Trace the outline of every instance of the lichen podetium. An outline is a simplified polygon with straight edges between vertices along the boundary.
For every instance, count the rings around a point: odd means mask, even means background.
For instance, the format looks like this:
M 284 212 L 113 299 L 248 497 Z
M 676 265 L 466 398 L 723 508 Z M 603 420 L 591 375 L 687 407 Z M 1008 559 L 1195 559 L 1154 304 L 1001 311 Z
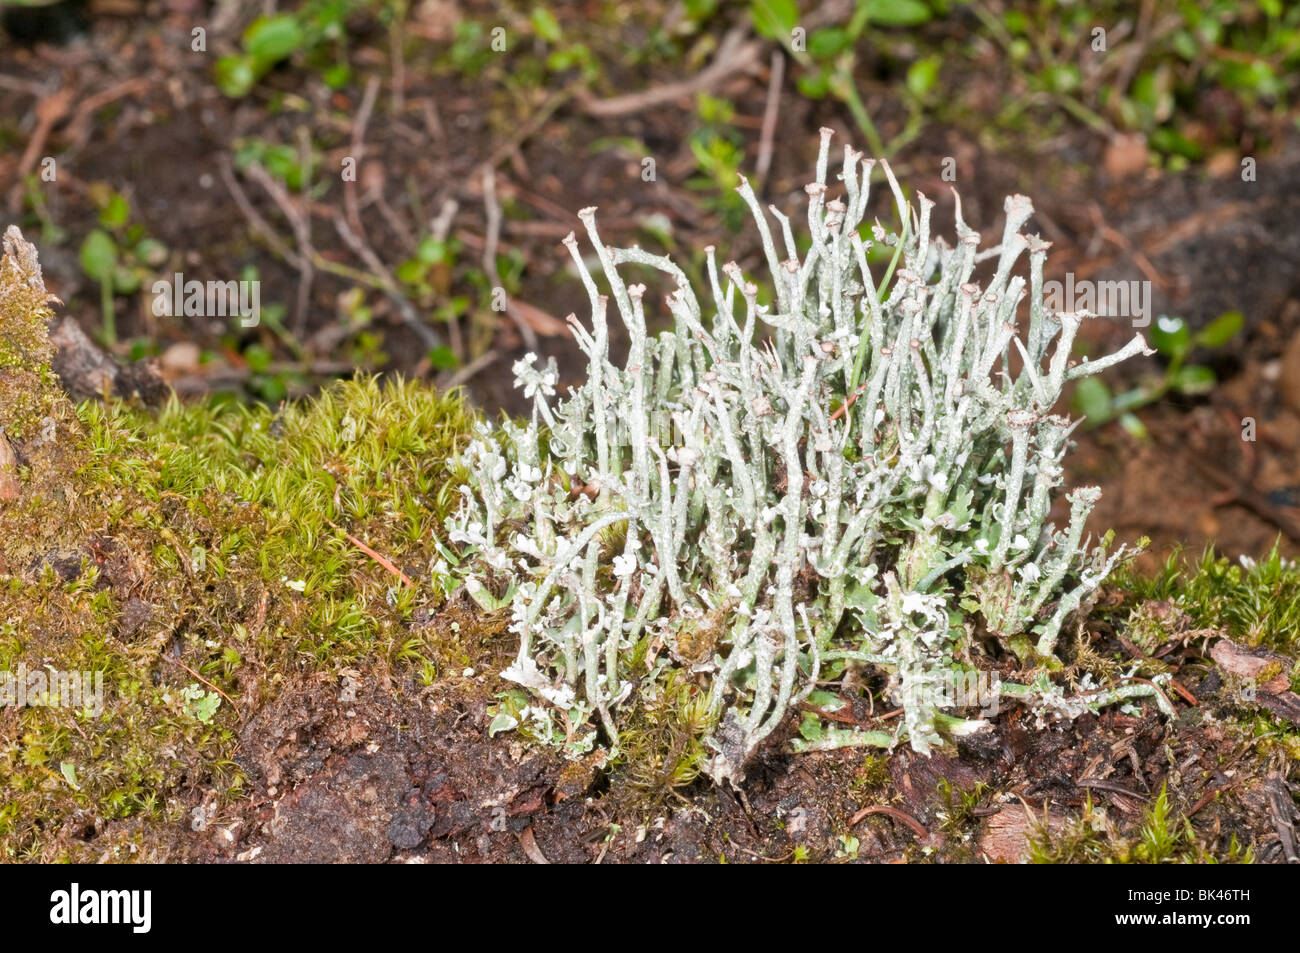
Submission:
M 571 233 L 566 240 L 591 301 L 591 329 L 569 320 L 589 364 L 587 381 L 554 404 L 556 371 L 527 358 L 514 366 L 518 384 L 534 399 L 531 420 L 494 434 L 484 426 L 464 457 L 472 475 L 450 539 L 467 548 L 470 590 L 486 593 L 487 575 L 508 576 L 519 654 L 505 674 L 543 700 L 529 714 L 544 721 L 558 708 L 573 727 L 598 716 L 616 740 L 619 703 L 669 665 L 686 669 L 705 687 L 712 722 L 710 776 L 735 783 L 758 746 L 819 684 L 856 665 L 888 671 L 906 712 L 892 732 L 822 726 L 796 748 L 908 742 L 919 752 L 985 723 L 943 713 L 944 688 L 969 672 L 977 625 L 1018 656 L 1028 684 L 1001 683 L 1001 692 L 1048 714 L 1073 716 L 1153 689 L 1131 683 L 1072 698 L 1050 680 L 1058 635 L 1125 553 L 1087 546 L 1083 526 L 1100 493 L 1090 486 L 1069 493 L 1070 517 L 1063 531 L 1047 522 L 1072 424 L 1052 412 L 1065 384 L 1147 350 L 1140 334 L 1110 357 L 1076 365 L 1070 351 L 1085 313 L 1053 313 L 1042 306 L 1042 271 L 1049 243 L 1020 232 L 1033 213 L 1029 198 L 1010 197 L 1000 243 L 984 251 L 956 201 L 956 247 L 931 237 L 931 199 L 911 208 L 887 163 L 880 162 L 902 226 L 898 235 L 864 222 L 874 162 L 846 145 L 838 186 L 827 185 L 831 131 L 823 129 L 814 183 L 806 185 L 809 247 L 801 259 L 790 220 L 771 205 L 786 255 L 780 258 L 768 219 L 747 180 L 738 187 L 759 231 L 770 285 L 765 296 L 734 261 L 717 268 L 713 247 L 706 248 L 708 309 L 679 266 L 667 257 L 602 243 L 592 208 L 579 212 L 610 291 L 601 293 Z M 666 273 L 677 286 L 665 299 L 673 330 L 647 334 L 646 285 L 624 283 L 626 266 L 645 266 Z M 623 367 L 611 363 L 607 309 L 611 295 L 631 345 Z M 867 263 L 873 244 L 894 250 L 890 272 L 877 284 Z M 1017 310 L 1028 294 L 1028 329 L 1017 329 Z M 981 261 L 995 263 L 981 285 L 972 279 Z M 1012 272 L 1027 252 L 1029 280 Z M 697 635 L 706 626 L 711 637 L 701 658 Z

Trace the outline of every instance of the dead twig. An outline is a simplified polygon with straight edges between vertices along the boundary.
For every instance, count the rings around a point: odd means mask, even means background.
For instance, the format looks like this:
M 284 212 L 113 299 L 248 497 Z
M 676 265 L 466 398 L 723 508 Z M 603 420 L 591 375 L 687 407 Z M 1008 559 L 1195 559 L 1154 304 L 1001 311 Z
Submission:
M 1150 795 L 1130 789 L 1116 782 L 1093 778 L 1083 778 L 1075 781 L 1076 786 L 1104 791 L 1143 800 L 1150 800 Z
M 257 211 L 246 193 L 234 175 L 232 164 L 228 156 L 222 155 L 218 160 L 218 169 L 223 181 L 236 204 L 254 232 L 262 238 L 278 256 L 296 268 L 301 269 L 304 263 Z
M 1185 816 L 1189 817 L 1197 813 L 1218 795 L 1224 793 L 1234 787 L 1236 782 L 1230 782 L 1230 783 L 1214 788 L 1207 792 L 1186 812 Z
M 550 862 L 541 851 L 536 842 L 532 828 L 528 827 L 518 835 L 520 846 L 525 854 L 533 863 L 541 865 L 549 865 Z
M 425 347 L 431 350 L 443 346 L 439 335 L 422 320 L 418 312 L 391 274 L 363 238 L 354 233 L 342 216 L 335 216 L 334 225 L 340 236 L 353 252 L 359 256 L 376 279 L 380 282 L 380 286 L 395 306 L 403 322 L 418 336 Z
M 295 205 L 286 188 L 272 177 L 260 164 L 254 162 L 245 170 L 245 174 L 263 188 L 271 198 L 289 223 L 298 247 L 298 259 L 299 279 L 295 315 L 293 323 L 294 333 L 301 334 L 304 328 L 314 279 L 312 260 L 314 251 L 310 237 L 309 218 Z
M 439 387 L 444 390 L 450 390 L 464 384 L 497 360 L 501 355 L 495 350 L 489 350 L 453 373 Z
M 388 572 L 397 577 L 409 588 L 415 588 L 414 582 L 389 559 L 366 544 L 350 533 L 342 529 L 330 520 L 326 519 L 326 523 L 337 531 L 342 532 L 348 540 L 362 552 L 372 559 Z
M 354 233 L 364 239 L 365 232 L 359 216 L 359 204 L 357 196 L 357 183 L 365 151 L 364 138 L 374 107 L 380 84 L 379 78 L 372 76 L 367 83 L 352 129 L 350 148 L 350 156 L 354 162 L 355 176 L 344 179 L 344 205 L 347 221 Z
M 9 212 L 15 215 L 21 210 L 25 178 L 35 165 L 53 128 L 67 113 L 75 96 L 75 90 L 65 88 L 39 101 L 36 107 L 37 123 L 15 170 L 15 181 L 8 195 Z
M 68 129 L 68 135 L 74 142 L 81 143 L 87 139 L 90 131 L 89 124 L 94 113 L 115 100 L 149 90 L 157 83 L 152 77 L 138 77 L 115 85 L 85 98 L 78 107 Z
M 496 197 L 495 174 L 493 167 L 489 165 L 483 170 L 483 197 L 486 211 L 487 225 L 483 256 L 483 268 L 495 288 L 503 288 L 496 262 L 496 257 L 502 221 L 502 211 Z M 505 305 L 506 312 L 518 330 L 528 350 L 536 352 L 539 346 L 537 335 L 507 295 Z
M 830 421 L 836 421 L 848 410 L 864 391 L 867 385 L 863 382 L 854 392 L 830 417 Z
M 784 73 L 785 61 L 784 52 L 778 48 L 772 52 L 767 96 L 760 138 L 760 145 L 755 167 L 755 177 L 761 183 L 766 183 L 773 152 L 773 144 L 779 109 L 780 96 Z
M 736 27 L 728 32 L 720 44 L 713 62 L 693 78 L 630 94 L 602 99 L 595 98 L 584 89 L 577 91 L 577 97 L 581 108 L 589 115 L 605 118 L 640 113 L 646 110 L 673 103 L 684 97 L 689 97 L 715 86 L 735 73 L 747 68 L 756 61 L 762 49 L 762 44 L 755 40 L 746 42 L 747 27 Z
M 927 841 L 930 837 L 930 832 L 917 820 L 899 809 L 888 806 L 874 805 L 859 809 L 850 819 L 848 825 L 850 829 L 854 827 L 865 817 L 878 814 L 887 816 L 906 826 L 920 838 Z

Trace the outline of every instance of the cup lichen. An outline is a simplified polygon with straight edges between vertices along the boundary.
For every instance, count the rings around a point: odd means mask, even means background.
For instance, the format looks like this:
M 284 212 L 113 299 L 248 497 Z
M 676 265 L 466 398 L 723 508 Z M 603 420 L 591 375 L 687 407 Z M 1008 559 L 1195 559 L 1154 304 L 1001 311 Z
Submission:
M 796 742 L 803 748 L 908 741 L 918 752 L 982 724 L 941 712 L 944 685 L 967 674 L 983 632 L 1015 653 L 1033 681 L 1002 690 L 1049 713 L 1071 715 L 1150 690 L 1129 684 L 1070 700 L 1048 679 L 1059 633 L 1125 553 L 1087 546 L 1083 525 L 1100 491 L 1074 490 L 1064 532 L 1047 522 L 1072 424 L 1052 412 L 1066 383 L 1147 350 L 1140 334 L 1109 357 L 1076 365 L 1070 352 L 1085 313 L 1055 313 L 1043 307 L 1042 274 L 1048 243 L 1020 232 L 1034 211 L 1026 196 L 1009 197 L 1001 241 L 985 251 L 955 204 L 957 247 L 930 237 L 931 200 L 922 195 L 915 210 L 882 160 L 902 228 L 898 235 L 864 220 L 875 162 L 846 146 L 836 196 L 827 184 L 831 131 L 823 129 L 814 183 L 807 185 L 808 251 L 801 257 L 789 217 L 769 205 L 785 245 L 783 258 L 752 187 L 742 178 L 738 191 L 754 216 L 771 285 L 764 297 L 735 261 L 718 268 L 713 247 L 706 248 L 708 316 L 682 268 L 667 257 L 602 243 L 592 207 L 579 212 L 610 291 L 599 290 L 572 234 L 565 241 L 591 300 L 592 328 L 568 321 L 589 365 L 587 381 L 553 405 L 558 374 L 529 356 L 514 366 L 518 383 L 535 403 L 530 421 L 494 435 L 484 427 L 464 458 L 473 476 L 450 537 L 467 548 L 471 591 L 484 592 L 487 574 L 508 576 L 518 655 L 504 675 L 546 702 L 531 714 L 544 720 L 557 707 L 572 727 L 598 715 L 611 739 L 618 738 L 617 706 L 667 664 L 688 670 L 706 692 L 713 730 L 709 775 L 736 782 L 756 748 L 823 682 L 863 663 L 888 672 L 906 713 L 891 732 L 827 726 Z M 655 268 L 676 286 L 664 299 L 674 326 L 653 338 L 647 333 L 646 286 L 623 279 L 626 266 Z M 612 364 L 607 311 L 611 296 L 630 343 L 625 366 Z M 867 262 L 874 245 L 893 252 L 889 270 L 878 283 Z M 628 664 L 646 639 L 651 647 L 648 670 Z M 1029 281 L 1012 270 L 1027 251 Z M 1017 329 L 1019 311 L 1028 310 L 1027 331 Z

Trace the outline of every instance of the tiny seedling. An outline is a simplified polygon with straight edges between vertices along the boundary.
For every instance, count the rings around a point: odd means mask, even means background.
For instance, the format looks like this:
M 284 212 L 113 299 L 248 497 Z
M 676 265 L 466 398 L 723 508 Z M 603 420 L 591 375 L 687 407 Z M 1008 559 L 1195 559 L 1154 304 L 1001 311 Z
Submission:
M 1074 397 L 1075 411 L 1084 415 L 1090 429 L 1114 420 L 1135 436 L 1146 438 L 1146 428 L 1133 412 L 1170 394 L 1192 397 L 1205 395 L 1216 386 L 1217 378 L 1211 367 L 1201 364 L 1188 364 L 1187 359 L 1197 347 L 1210 350 L 1222 347 L 1238 334 L 1243 324 L 1242 313 L 1233 311 L 1224 313 L 1200 331 L 1193 333 L 1183 318 L 1162 316 L 1155 322 L 1150 339 L 1166 362 L 1163 375 L 1142 381 L 1138 386 L 1116 395 L 1105 382 L 1095 376 L 1083 378 L 1076 387 Z

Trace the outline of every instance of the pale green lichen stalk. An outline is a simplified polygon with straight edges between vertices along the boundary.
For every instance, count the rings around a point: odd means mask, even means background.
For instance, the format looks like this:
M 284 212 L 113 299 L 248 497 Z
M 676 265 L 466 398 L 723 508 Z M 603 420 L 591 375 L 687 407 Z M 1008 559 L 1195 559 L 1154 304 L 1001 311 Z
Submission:
M 968 669 L 977 625 L 1004 641 L 1036 675 L 1032 686 L 1004 685 L 1004 692 L 1049 714 L 1071 714 L 1149 690 L 1131 683 L 1076 703 L 1046 678 L 1062 628 L 1121 558 L 1086 546 L 1082 528 L 1099 495 L 1094 487 L 1073 491 L 1066 530 L 1046 523 L 1072 424 L 1051 412 L 1067 382 L 1146 350 L 1140 334 L 1110 358 L 1075 364 L 1069 355 L 1084 314 L 1045 311 L 1041 291 L 1047 243 L 1019 232 L 1033 212 L 1027 197 L 1010 197 L 1000 244 L 984 251 L 956 205 L 956 247 L 930 237 L 930 199 L 911 209 L 886 162 L 881 163 L 903 225 L 901 236 L 863 223 L 874 161 L 845 146 L 839 188 L 826 185 L 831 132 L 823 129 L 815 181 L 807 186 L 809 251 L 800 258 L 791 221 L 774 207 L 785 258 L 748 181 L 738 187 L 757 224 L 770 281 L 770 304 L 734 261 L 719 267 L 709 246 L 706 305 L 673 261 L 636 248 L 610 248 L 599 239 L 593 207 L 579 212 L 630 344 L 625 366 L 611 364 L 606 297 L 588 271 L 573 234 L 565 238 L 591 299 L 592 327 L 568 320 L 590 363 L 587 382 L 555 403 L 556 371 L 528 357 L 513 369 L 535 406 L 529 423 L 482 431 L 464 457 L 473 476 L 449 538 L 468 547 L 470 592 L 487 597 L 486 572 L 509 590 L 519 654 L 505 676 L 567 713 L 570 737 L 596 713 L 616 738 L 618 707 L 640 679 L 656 677 L 667 656 L 706 686 L 713 724 L 711 777 L 736 781 L 756 748 L 822 680 L 864 663 L 890 672 L 906 712 L 894 733 L 831 730 L 805 747 L 907 741 L 924 753 L 945 735 L 979 726 L 939 711 L 943 683 Z M 666 299 L 674 330 L 649 337 L 643 284 L 625 284 L 621 267 L 658 268 L 677 283 Z M 895 249 L 893 265 L 878 287 L 868 267 L 868 251 L 876 242 Z M 1016 330 L 1017 306 L 1029 294 L 1027 333 Z M 996 262 L 983 285 L 973 280 L 977 263 Z M 1026 254 L 1030 279 L 1012 273 Z

